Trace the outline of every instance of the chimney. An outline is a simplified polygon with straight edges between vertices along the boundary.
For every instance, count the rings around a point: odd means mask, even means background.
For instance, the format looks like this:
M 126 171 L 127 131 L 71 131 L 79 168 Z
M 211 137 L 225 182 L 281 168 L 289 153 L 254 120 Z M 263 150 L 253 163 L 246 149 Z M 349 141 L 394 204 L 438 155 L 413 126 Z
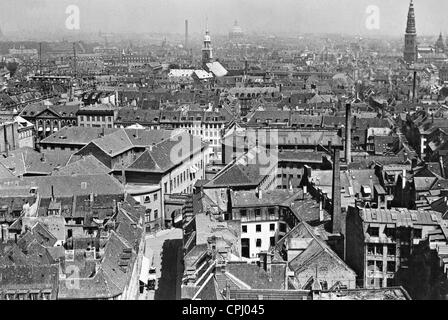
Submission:
M 324 221 L 324 215 L 323 208 L 323 204 L 321 199 L 319 199 L 319 221 L 322 222 Z
M 345 147 L 345 155 L 346 163 L 349 164 L 351 163 L 351 130 L 352 126 L 351 119 L 351 104 L 347 103 L 346 106 L 346 128 Z
M 113 199 L 113 215 L 115 215 L 117 211 L 117 203 L 115 199 Z
M 54 201 L 55 200 L 54 191 L 54 187 L 55 186 L 51 185 L 51 200 Z
M 262 268 L 269 274 L 269 276 L 271 275 L 272 267 L 272 255 L 269 251 L 265 251 L 260 253 L 260 260 Z
M 341 189 L 340 172 L 340 151 L 336 148 L 334 148 L 333 172 L 332 195 L 332 219 L 333 233 L 342 233 L 342 223 L 341 202 L 341 192 L 340 187 Z
M 259 187 L 257 187 L 256 191 L 256 195 L 258 199 L 262 199 L 263 194 L 262 189 L 261 191 Z
M 403 169 L 402 172 L 402 190 L 404 190 L 406 186 L 406 169 Z
M 8 157 L 9 156 L 8 153 L 9 146 L 7 129 L 7 124 L 5 124 L 7 123 L 3 124 L 3 130 L 5 146 L 5 150 Z
M 125 170 L 123 167 L 121 171 L 122 181 L 122 183 L 125 187 L 126 183 L 126 179 Z
M 439 158 L 439 162 L 441 170 L 441 174 L 443 178 L 446 178 L 445 173 L 446 175 L 445 171 L 443 158 L 441 155 Z
M 230 187 L 227 187 L 226 191 L 227 197 L 227 210 L 228 220 L 232 220 L 233 218 L 232 211 L 233 207 L 232 200 L 231 190 Z

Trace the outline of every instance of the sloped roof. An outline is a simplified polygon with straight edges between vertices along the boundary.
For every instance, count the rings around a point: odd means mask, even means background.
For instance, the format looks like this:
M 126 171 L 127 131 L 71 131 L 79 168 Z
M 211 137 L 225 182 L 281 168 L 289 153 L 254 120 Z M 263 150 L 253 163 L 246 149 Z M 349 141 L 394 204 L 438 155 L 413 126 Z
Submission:
M 21 179 L 0 179 L 0 193 L 11 188 L 11 186 L 26 188 L 37 187 L 40 196 L 49 198 L 51 195 L 51 186 L 53 186 L 56 196 L 69 195 L 67 196 L 95 194 L 102 195 L 124 194 L 124 187 L 114 178 L 106 174 L 98 174 L 96 175 L 82 175 L 72 176 L 68 180 L 66 176 L 47 176 L 25 177 Z
M 361 208 L 359 213 L 363 221 L 367 223 L 372 223 L 395 224 L 398 226 L 429 225 L 438 225 L 442 222 L 442 217 L 440 212 L 433 211 L 419 210 L 410 210 L 402 208 L 396 209 L 367 209 Z
M 92 141 L 97 146 L 110 156 L 114 157 L 134 147 L 124 129 L 120 129 L 110 134 Z
M 183 131 L 178 134 L 155 145 L 143 152 L 131 165 L 127 167 L 127 170 L 148 171 L 155 172 L 164 172 L 177 165 L 193 154 L 197 153 L 204 145 L 200 138 L 191 135 Z
M 107 167 L 95 157 L 91 155 L 88 155 L 68 164 L 65 166 L 52 173 L 52 175 L 64 176 L 81 175 L 86 175 L 93 174 L 91 175 L 102 174 L 108 174 L 111 170 Z
M 228 71 L 218 62 L 209 62 L 211 63 L 207 63 L 206 65 L 209 71 L 214 74 L 215 77 L 222 77 L 226 75 L 227 75 Z

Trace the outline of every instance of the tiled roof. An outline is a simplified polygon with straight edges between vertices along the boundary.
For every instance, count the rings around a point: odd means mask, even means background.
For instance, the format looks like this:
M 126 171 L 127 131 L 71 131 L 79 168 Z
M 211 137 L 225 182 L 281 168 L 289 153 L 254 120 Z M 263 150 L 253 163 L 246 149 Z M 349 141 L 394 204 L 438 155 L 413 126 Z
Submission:
M 28 174 L 39 174 L 48 175 L 58 168 L 62 167 L 69 161 L 70 154 L 64 153 L 48 153 L 44 155 L 28 147 L 24 147 L 10 152 L 8 158 L 0 158 L 0 163 L 10 170 L 13 176 L 22 176 Z
M 125 131 L 122 128 L 112 133 L 103 137 L 93 140 L 92 143 L 96 145 L 107 154 L 112 157 L 116 156 L 128 150 L 133 148 L 133 145 Z
M 422 211 L 403 209 L 405 208 L 393 209 L 366 209 L 360 208 L 359 213 L 363 221 L 367 223 L 395 224 L 398 226 L 428 225 L 438 225 L 441 223 L 442 219 L 441 213 L 435 211 L 431 211 L 421 210 Z
M 40 141 L 40 144 L 61 144 L 86 145 L 93 140 L 98 138 L 103 134 L 107 135 L 116 131 L 120 129 L 112 128 L 81 127 L 75 126 L 69 127 L 67 126 L 62 128 L 57 132 L 51 135 Z
M 286 269 L 286 265 L 282 263 L 273 263 L 271 266 L 271 272 L 267 273 L 264 269 L 256 265 L 245 263 L 247 262 L 228 262 L 226 266 L 226 273 L 229 273 L 233 276 L 249 286 L 250 288 L 255 289 L 285 289 Z
M 149 110 L 129 108 L 123 108 L 119 109 L 116 121 L 120 123 L 134 123 L 147 124 L 158 123 L 160 119 L 160 110 Z
M 155 145 L 143 152 L 131 165 L 126 168 L 130 171 L 135 170 L 140 171 L 161 172 L 165 172 L 201 150 L 204 145 L 200 138 L 191 135 L 183 131 L 178 134 Z M 183 151 L 180 155 L 177 151 Z
M 298 191 L 283 190 L 279 189 L 274 190 L 262 192 L 262 196 L 261 199 L 257 196 L 255 191 L 231 191 L 232 205 L 234 207 L 246 207 L 259 206 L 261 205 L 266 206 L 285 205 L 289 206 L 291 202 L 297 199 L 302 193 Z
M 25 187 L 29 188 L 34 187 L 38 187 L 38 192 L 41 197 L 51 197 L 51 186 L 53 186 L 56 196 L 61 196 L 66 195 L 70 196 L 77 195 L 85 195 L 92 194 L 105 195 L 124 194 L 124 187 L 114 178 L 106 174 L 102 174 L 98 175 L 82 175 L 72 176 L 68 180 L 66 176 L 61 176 L 25 177 L 21 179 L 0 179 L 0 193 L 12 187 L 10 186 L 21 187 Z
M 107 167 L 95 157 L 91 155 L 88 155 L 68 164 L 65 166 L 53 172 L 52 175 L 64 176 L 81 175 L 85 175 L 108 174 L 111 170 Z

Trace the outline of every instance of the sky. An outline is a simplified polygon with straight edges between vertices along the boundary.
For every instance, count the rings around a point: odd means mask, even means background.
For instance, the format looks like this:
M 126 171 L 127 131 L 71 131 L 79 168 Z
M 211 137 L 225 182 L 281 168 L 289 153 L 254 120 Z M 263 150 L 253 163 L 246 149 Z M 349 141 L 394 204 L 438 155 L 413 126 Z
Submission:
M 207 20 L 211 34 L 227 34 L 236 19 L 245 32 L 252 33 L 282 34 L 321 33 L 341 33 L 357 35 L 388 35 L 399 36 L 403 34 L 405 29 L 409 0 L 0 0 L 0 28 L 5 32 L 31 32 L 37 30 L 41 32 L 71 32 L 64 26 L 67 18 L 66 9 L 68 5 L 77 5 L 80 10 L 80 32 L 101 32 L 174 33 L 182 34 L 184 30 L 184 20 L 188 19 L 191 33 L 202 33 Z M 448 19 L 445 18 L 448 11 L 448 0 L 414 0 L 416 13 L 417 32 L 421 35 L 438 35 L 441 31 L 448 36 Z M 379 9 L 379 29 L 366 29 L 366 21 L 369 15 L 365 10 L 372 5 Z

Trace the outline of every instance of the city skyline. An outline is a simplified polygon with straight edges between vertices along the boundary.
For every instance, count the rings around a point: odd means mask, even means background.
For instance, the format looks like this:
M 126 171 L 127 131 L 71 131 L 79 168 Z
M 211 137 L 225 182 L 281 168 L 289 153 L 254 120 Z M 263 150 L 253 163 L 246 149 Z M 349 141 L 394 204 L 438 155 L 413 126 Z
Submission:
M 362 0 L 358 1 L 348 0 L 333 1 L 325 0 L 310 1 L 306 0 L 282 0 L 277 3 L 249 0 L 212 1 L 196 0 L 183 1 L 175 0 L 155 0 L 107 1 L 103 0 L 87 1 L 22 0 L 18 1 L 4 0 L 0 6 L 0 27 L 4 33 L 31 32 L 35 31 L 61 33 L 68 35 L 78 33 L 107 32 L 164 33 L 183 34 L 184 19 L 190 20 L 190 34 L 203 33 L 207 19 L 211 34 L 224 34 L 229 33 L 236 19 L 246 33 L 298 34 L 311 33 L 340 33 L 352 35 L 375 36 L 401 36 L 406 26 L 406 16 L 409 0 L 390 1 L 380 0 L 372 1 Z M 448 23 L 441 13 L 448 9 L 448 2 L 440 0 L 429 0 L 427 1 L 414 1 L 417 14 L 417 34 L 426 36 L 437 35 L 441 32 L 448 35 Z M 68 16 L 66 10 L 69 5 L 77 5 L 80 10 L 80 30 L 66 30 L 65 22 Z M 374 14 L 372 10 L 368 10 L 369 5 L 378 8 L 379 24 L 368 29 L 365 22 Z

